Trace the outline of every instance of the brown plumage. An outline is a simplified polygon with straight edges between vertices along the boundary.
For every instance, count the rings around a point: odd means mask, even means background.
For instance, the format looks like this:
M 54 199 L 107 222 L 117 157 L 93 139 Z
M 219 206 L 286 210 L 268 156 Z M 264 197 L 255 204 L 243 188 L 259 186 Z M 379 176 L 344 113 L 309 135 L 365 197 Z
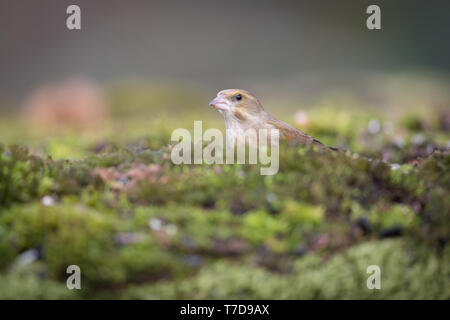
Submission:
M 256 130 L 261 129 L 279 129 L 280 139 L 294 144 L 307 145 L 312 145 L 324 149 L 336 150 L 334 148 L 326 146 L 316 139 L 308 135 L 294 127 L 286 123 L 275 118 L 265 111 L 258 99 L 253 95 L 247 91 L 239 89 L 227 89 L 219 92 L 214 100 L 210 101 L 210 105 L 214 107 L 223 115 L 227 131 L 227 139 L 232 139 L 239 138 L 247 130 L 251 128 Z

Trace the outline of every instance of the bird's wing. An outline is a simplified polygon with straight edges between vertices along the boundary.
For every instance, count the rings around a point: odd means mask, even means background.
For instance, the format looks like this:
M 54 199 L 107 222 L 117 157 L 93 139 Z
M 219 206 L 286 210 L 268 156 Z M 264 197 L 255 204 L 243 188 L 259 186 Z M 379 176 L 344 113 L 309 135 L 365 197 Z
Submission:
M 275 128 L 279 130 L 281 138 L 293 143 L 297 144 L 308 145 L 313 145 L 322 148 L 329 148 L 318 140 L 306 134 L 292 126 L 282 121 L 275 119 L 270 119 L 267 123 Z

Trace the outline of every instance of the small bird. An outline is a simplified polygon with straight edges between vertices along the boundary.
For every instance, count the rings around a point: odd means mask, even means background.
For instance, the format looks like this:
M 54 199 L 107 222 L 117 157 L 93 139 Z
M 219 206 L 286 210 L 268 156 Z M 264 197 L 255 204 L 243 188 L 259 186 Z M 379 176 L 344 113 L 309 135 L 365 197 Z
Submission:
M 248 91 L 239 89 L 227 89 L 219 92 L 216 97 L 209 104 L 220 112 L 224 118 L 227 134 L 227 141 L 232 141 L 243 136 L 248 129 L 260 130 L 258 129 L 278 129 L 280 139 L 295 144 L 316 146 L 321 149 L 336 150 L 335 148 L 326 146 L 318 140 L 308 135 L 294 127 L 282 121 L 278 120 L 265 111 L 257 98 Z

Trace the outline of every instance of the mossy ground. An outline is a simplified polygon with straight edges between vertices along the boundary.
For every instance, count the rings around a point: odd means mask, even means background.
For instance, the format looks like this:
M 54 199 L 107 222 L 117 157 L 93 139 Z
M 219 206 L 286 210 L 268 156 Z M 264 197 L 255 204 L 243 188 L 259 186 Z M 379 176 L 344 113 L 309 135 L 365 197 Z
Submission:
M 171 107 L 187 96 L 181 94 L 172 96 L 164 90 L 145 94 L 139 88 L 129 91 L 116 89 L 110 94 L 115 108 L 111 119 L 101 130 L 81 132 L 26 131 L 21 121 L 11 117 L 2 119 L 3 144 L 0 148 L 0 298 L 79 299 L 91 298 L 188 299 L 450 299 L 450 196 L 450 155 L 446 144 L 450 139 L 448 124 L 440 120 L 449 110 L 434 109 L 427 116 L 410 111 L 393 119 L 386 113 L 326 106 L 311 110 L 307 132 L 321 139 L 324 143 L 346 147 L 353 152 L 321 152 L 303 147 L 282 146 L 280 152 L 280 170 L 275 176 L 261 176 L 257 165 L 174 165 L 170 160 L 170 132 L 177 127 L 192 129 L 194 119 L 204 119 L 211 126 L 223 127 L 219 115 L 192 108 L 190 114 L 181 110 L 175 119 L 151 109 L 143 110 L 141 105 L 158 105 L 162 100 Z M 74 264 L 80 266 L 82 273 L 82 290 L 66 289 L 66 267 Z M 382 273 L 382 290 L 369 290 L 366 286 L 368 265 L 379 265 Z M 187 105 L 196 106 L 198 97 L 190 94 Z M 374 118 L 379 130 L 367 130 L 368 124 Z M 287 108 L 282 114 L 290 115 Z

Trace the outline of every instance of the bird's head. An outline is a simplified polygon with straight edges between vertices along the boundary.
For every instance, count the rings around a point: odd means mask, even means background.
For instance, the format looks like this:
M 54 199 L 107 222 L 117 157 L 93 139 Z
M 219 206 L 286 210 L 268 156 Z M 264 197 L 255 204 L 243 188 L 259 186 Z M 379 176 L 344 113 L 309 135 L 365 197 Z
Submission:
M 256 97 L 247 91 L 239 89 L 227 89 L 219 92 L 216 97 L 208 104 L 215 108 L 225 117 L 230 117 L 240 121 L 244 121 L 257 116 L 264 110 Z

